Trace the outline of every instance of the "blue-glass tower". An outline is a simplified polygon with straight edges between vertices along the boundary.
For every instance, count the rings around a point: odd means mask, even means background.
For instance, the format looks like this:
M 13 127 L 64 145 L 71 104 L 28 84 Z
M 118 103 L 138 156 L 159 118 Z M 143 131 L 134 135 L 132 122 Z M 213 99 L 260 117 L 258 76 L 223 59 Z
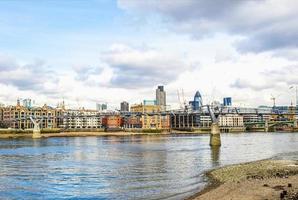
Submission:
M 194 100 L 189 102 L 189 103 L 192 108 L 192 110 L 197 111 L 199 111 L 201 108 L 203 104 L 202 102 L 202 98 L 200 92 L 198 91 L 195 93 Z

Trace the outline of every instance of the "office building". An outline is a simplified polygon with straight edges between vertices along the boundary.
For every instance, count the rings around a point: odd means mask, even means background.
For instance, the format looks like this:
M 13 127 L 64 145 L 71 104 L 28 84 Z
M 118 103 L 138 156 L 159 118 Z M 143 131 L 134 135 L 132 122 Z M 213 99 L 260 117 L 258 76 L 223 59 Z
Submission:
M 22 102 L 23 106 L 30 109 L 31 107 L 32 109 L 32 100 L 30 99 L 23 99 Z
M 166 92 L 164 90 L 164 86 L 158 86 L 158 88 L 156 90 L 156 105 L 161 106 L 162 111 L 163 110 L 166 110 Z
M 232 98 L 230 97 L 226 97 L 224 98 L 223 99 L 223 105 L 226 106 L 232 106 Z
M 120 111 L 123 112 L 128 112 L 129 110 L 129 103 L 125 101 L 123 101 L 122 103 L 121 101 L 120 107 Z
M 101 103 L 103 104 L 97 103 L 96 106 L 96 110 L 99 111 L 103 111 L 107 110 L 107 103 Z
M 189 104 L 191 107 L 193 111 L 197 111 L 201 110 L 203 103 L 201 95 L 199 91 L 198 91 L 195 93 L 194 100 L 189 102 Z

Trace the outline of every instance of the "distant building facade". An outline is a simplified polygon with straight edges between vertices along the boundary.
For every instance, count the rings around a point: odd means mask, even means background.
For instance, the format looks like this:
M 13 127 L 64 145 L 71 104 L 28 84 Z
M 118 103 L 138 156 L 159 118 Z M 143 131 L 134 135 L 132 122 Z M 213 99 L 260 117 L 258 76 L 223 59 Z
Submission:
M 166 110 L 166 93 L 164 89 L 164 86 L 158 86 L 156 90 L 156 105 L 159 105 L 160 106 L 162 110 Z
M 120 103 L 120 111 L 123 112 L 128 112 L 129 110 L 129 103 L 125 101 L 124 101 Z
M 132 105 L 130 111 L 131 109 L 131 112 L 147 113 L 154 113 L 161 112 L 161 106 L 157 105 L 150 105 L 146 104 L 148 105 L 142 104 L 134 104 L 136 105 Z
M 107 103 L 101 103 L 103 104 L 97 103 L 96 106 L 96 110 L 99 111 L 103 111 L 107 110 Z
M 8 125 L 8 127 L 16 129 L 28 129 L 33 128 L 33 124 L 30 119 L 30 117 L 37 118 L 42 118 L 42 120 L 40 126 L 42 128 L 55 128 L 59 127 L 60 120 L 59 119 L 61 113 L 56 110 L 56 109 L 49 106 L 45 105 L 41 107 L 28 108 L 21 105 L 20 106 L 20 101 L 18 101 L 16 106 L 12 106 L 4 107 L 2 110 L 3 122 Z
M 243 116 L 242 116 L 238 114 L 227 114 L 225 115 L 220 115 L 219 120 L 219 126 L 222 127 L 244 127 Z
M 99 115 L 98 111 L 94 110 L 88 110 L 82 109 L 80 110 L 65 110 L 63 113 L 63 124 L 61 127 L 61 128 L 70 129 L 92 129 L 101 128 L 104 126 L 102 125 L 103 117 L 100 115 Z
M 189 104 L 193 111 L 200 111 L 202 107 L 203 104 L 202 97 L 199 91 L 198 91 L 195 93 L 194 100 L 189 102 Z
M 223 98 L 223 106 L 232 106 L 232 98 L 230 97 L 227 97 Z
M 123 127 L 123 120 L 121 116 L 119 115 L 108 115 L 110 116 L 105 116 L 103 119 L 103 124 L 106 129 L 121 129 L 119 128 Z

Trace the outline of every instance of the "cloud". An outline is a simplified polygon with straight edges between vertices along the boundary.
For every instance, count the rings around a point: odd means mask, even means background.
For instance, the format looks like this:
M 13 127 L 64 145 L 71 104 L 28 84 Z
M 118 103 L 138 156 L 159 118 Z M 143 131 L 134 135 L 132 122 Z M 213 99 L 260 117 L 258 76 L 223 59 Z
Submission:
M 21 90 L 33 90 L 44 93 L 45 92 L 54 92 L 54 90 L 50 90 L 51 86 L 49 85 L 56 85 L 57 80 L 56 73 L 50 69 L 50 67 L 46 65 L 44 61 L 40 60 L 35 60 L 34 62 L 26 64 L 21 64 L 15 59 L 9 57 L 5 57 L 0 59 L 0 78 L 1 76 L 0 83 L 6 85 L 10 85 L 15 87 Z
M 111 85 L 119 87 L 128 88 L 152 87 L 153 85 L 160 84 L 166 84 L 176 80 L 180 73 L 194 68 L 191 64 L 187 63 L 186 59 L 180 56 L 174 55 L 160 50 L 152 49 L 145 47 L 134 47 L 121 44 L 115 44 L 107 51 L 102 53 L 101 56 L 102 61 L 112 68 L 114 74 L 111 80 Z
M 256 91 L 260 91 L 268 89 L 286 91 L 290 86 L 294 85 L 298 85 L 298 81 L 297 77 L 298 71 L 298 66 L 296 65 L 290 65 L 292 66 L 287 66 L 279 68 L 280 69 L 270 70 L 266 70 L 261 73 L 259 77 L 256 77 L 252 79 L 238 79 L 233 82 L 230 86 L 233 88 L 240 89 L 250 89 Z
M 218 0 L 213 1 L 197 0 L 165 0 L 161 2 L 157 0 L 149 1 L 125 0 L 118 0 L 118 6 L 123 9 L 130 11 L 143 12 L 160 15 L 166 22 L 171 30 L 182 33 L 190 34 L 194 38 L 200 38 L 218 33 L 225 33 L 236 36 L 241 36 L 243 39 L 234 44 L 241 53 L 250 52 L 260 53 L 259 52 L 275 50 L 286 48 L 297 48 L 298 44 L 298 2 L 293 0 L 286 0 L 281 3 L 279 0 L 254 0 L 250 1 Z

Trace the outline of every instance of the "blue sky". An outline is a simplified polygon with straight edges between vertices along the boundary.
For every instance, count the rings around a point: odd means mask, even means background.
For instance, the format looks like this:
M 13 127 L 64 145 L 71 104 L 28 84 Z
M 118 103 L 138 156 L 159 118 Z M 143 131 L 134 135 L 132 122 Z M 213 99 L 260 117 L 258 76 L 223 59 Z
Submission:
M 93 108 L 96 102 L 108 102 L 112 109 L 119 106 L 120 101 L 124 100 L 135 103 L 154 98 L 154 90 L 158 84 L 164 84 L 168 95 L 168 103 L 174 107 L 178 105 L 177 90 L 183 88 L 187 99 L 191 99 L 196 90 L 200 90 L 206 101 L 221 100 L 225 96 L 232 96 L 236 105 L 255 106 L 261 104 L 271 105 L 271 95 L 279 96 L 276 103 L 289 105 L 295 99 L 289 87 L 298 84 L 296 76 L 297 72 L 298 44 L 297 3 L 293 0 L 285 0 L 282 4 L 276 0 L 252 1 L 241 1 L 165 0 L 161 2 L 156 0 L 149 1 L 125 0 L 112 1 L 106 0 L 70 0 L 66 1 L 50 0 L 39 1 L 3 0 L 0 4 L 0 91 L 0 103 L 13 104 L 16 98 L 33 98 L 39 105 L 46 102 L 53 105 L 65 98 L 70 107 L 83 106 Z

